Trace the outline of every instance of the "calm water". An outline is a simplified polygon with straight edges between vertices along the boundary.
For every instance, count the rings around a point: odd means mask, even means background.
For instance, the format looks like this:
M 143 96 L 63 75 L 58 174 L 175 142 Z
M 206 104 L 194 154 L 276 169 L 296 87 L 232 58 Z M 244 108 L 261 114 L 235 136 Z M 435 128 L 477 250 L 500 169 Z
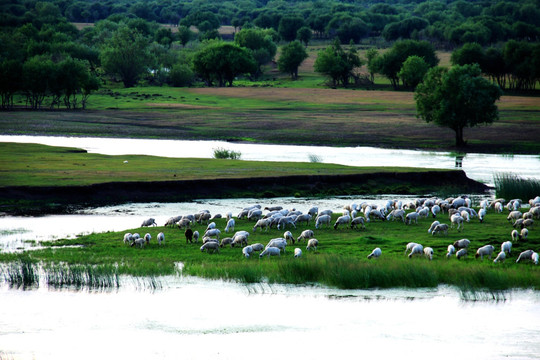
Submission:
M 456 155 L 451 153 L 408 150 L 385 149 L 370 147 L 340 147 L 248 144 L 234 143 L 219 141 L 192 141 L 170 140 L 96 138 L 28 136 L 0 136 L 0 142 L 40 143 L 48 145 L 74 147 L 83 148 L 89 152 L 110 155 L 117 155 L 138 154 L 180 158 L 184 157 L 201 158 L 213 158 L 213 149 L 224 148 L 240 152 L 242 160 L 273 161 L 289 161 L 310 162 L 310 155 L 315 155 L 324 163 L 333 163 L 352 166 L 394 166 L 454 169 L 456 165 Z M 493 184 L 493 174 L 499 172 L 511 172 L 527 178 L 533 178 L 540 179 L 540 155 L 516 155 L 510 156 L 490 154 L 478 154 L 472 153 L 464 156 L 462 163 L 462 168 L 470 178 L 489 184 Z
M 0 288 L 0 357 L 10 359 L 99 359 L 106 358 L 129 359 L 293 359 L 369 358 L 388 359 L 452 359 L 461 358 L 490 359 L 538 359 L 540 339 L 540 293 L 530 291 L 521 291 L 505 294 L 502 301 L 464 301 L 458 292 L 446 287 L 423 290 L 366 290 L 344 291 L 315 287 L 271 285 L 246 286 L 234 283 L 177 277 L 163 279 L 167 285 L 163 290 L 151 291 L 125 286 L 114 292 L 100 292 L 38 289 L 27 291 Z

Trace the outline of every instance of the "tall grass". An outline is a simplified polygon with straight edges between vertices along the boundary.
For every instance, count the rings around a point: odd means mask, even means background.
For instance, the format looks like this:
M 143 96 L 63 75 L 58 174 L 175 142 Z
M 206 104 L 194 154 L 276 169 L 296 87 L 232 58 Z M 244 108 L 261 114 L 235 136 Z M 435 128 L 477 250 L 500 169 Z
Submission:
M 308 154 L 308 158 L 311 163 L 320 163 L 322 162 L 322 158 L 318 155 L 314 154 L 309 153 L 311 154 Z
M 13 287 L 26 289 L 35 286 L 39 286 L 39 270 L 37 265 L 33 262 L 26 256 L 22 256 L 21 258 L 14 262 L 9 263 L 2 267 L 2 271 L 5 282 L 9 284 L 10 287 Z
M 498 197 L 509 199 L 519 198 L 525 201 L 534 197 L 540 195 L 540 180 L 530 178 L 526 179 L 511 173 L 496 173 L 494 176 L 494 180 L 496 195 Z
M 213 151 L 214 158 L 219 159 L 226 159 L 239 160 L 241 156 L 241 153 L 223 148 L 214 148 Z
M 106 289 L 117 288 L 120 286 L 119 275 L 116 266 L 110 265 L 78 265 L 55 264 L 47 266 L 44 270 L 46 274 L 46 284 L 50 287 L 56 288 L 69 287 L 73 287 L 77 289 L 85 288 L 92 289 Z

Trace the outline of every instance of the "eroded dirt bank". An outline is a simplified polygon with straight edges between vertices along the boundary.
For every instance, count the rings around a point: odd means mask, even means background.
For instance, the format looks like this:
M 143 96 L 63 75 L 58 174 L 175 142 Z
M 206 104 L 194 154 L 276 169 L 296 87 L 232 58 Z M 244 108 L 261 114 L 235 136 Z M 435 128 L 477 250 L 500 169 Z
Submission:
M 269 177 L 242 179 L 186 180 L 156 182 L 114 182 L 84 186 L 54 187 L 5 187 L 0 189 L 0 211 L 6 214 L 29 215 L 56 213 L 70 213 L 84 207 L 103 206 L 131 202 L 179 202 L 210 198 L 271 197 L 294 196 L 318 196 L 380 194 L 452 194 L 482 193 L 488 190 L 487 186 L 471 179 L 461 170 L 393 173 L 379 173 L 344 175 Z

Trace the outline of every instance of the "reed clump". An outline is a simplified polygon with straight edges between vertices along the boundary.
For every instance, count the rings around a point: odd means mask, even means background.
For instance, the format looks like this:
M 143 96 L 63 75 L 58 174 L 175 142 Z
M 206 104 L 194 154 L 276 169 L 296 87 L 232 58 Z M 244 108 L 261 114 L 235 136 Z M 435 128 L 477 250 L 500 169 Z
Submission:
M 523 178 L 515 174 L 509 173 L 496 173 L 494 176 L 494 180 L 496 195 L 498 197 L 509 199 L 513 199 L 517 198 L 525 200 L 534 198 L 540 194 L 540 180 L 529 178 Z
M 2 267 L 4 281 L 11 287 L 27 289 L 39 285 L 39 269 L 36 263 L 35 263 L 27 256 L 22 256 L 16 261 L 9 263 Z
M 53 288 L 72 287 L 76 289 L 86 288 L 91 289 L 104 289 L 119 288 L 120 282 L 117 267 L 112 265 L 83 265 L 53 264 L 44 268 L 46 285 Z
M 216 148 L 214 149 L 213 150 L 213 154 L 215 159 L 226 159 L 239 160 L 241 156 L 241 153 L 223 148 Z

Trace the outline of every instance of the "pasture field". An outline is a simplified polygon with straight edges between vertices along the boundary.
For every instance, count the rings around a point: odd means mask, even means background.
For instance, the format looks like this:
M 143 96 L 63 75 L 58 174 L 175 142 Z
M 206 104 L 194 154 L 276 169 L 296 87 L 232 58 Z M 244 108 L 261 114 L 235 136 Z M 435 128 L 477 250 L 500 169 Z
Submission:
M 492 211 L 487 214 L 484 224 L 475 219 L 465 224 L 463 230 L 450 229 L 447 236 L 433 236 L 426 232 L 433 218 L 420 219 L 418 224 L 406 225 L 399 221 L 372 221 L 362 230 L 341 227 L 336 230 L 332 227 L 315 229 L 313 223 L 300 225 L 295 229 L 288 228 L 296 239 L 304 229 L 313 229 L 320 245 L 316 251 L 307 251 L 305 242 L 287 245 L 286 252 L 279 257 L 261 258 L 256 254 L 249 258 L 242 256 L 241 248 L 225 246 L 213 254 L 200 251 L 201 243 L 186 243 L 183 230 L 162 226 L 142 228 L 135 226 L 122 232 L 110 232 L 87 235 L 71 240 L 61 240 L 40 244 L 46 247 L 41 250 L 28 251 L 22 254 L 0 254 L 0 263 L 40 264 L 51 272 L 67 274 L 70 268 L 84 268 L 89 277 L 127 275 L 140 276 L 153 276 L 179 274 L 178 262 L 184 264 L 182 274 L 244 282 L 259 282 L 305 284 L 316 283 L 340 288 L 435 287 L 440 284 L 448 284 L 467 290 L 506 290 L 516 288 L 529 288 L 540 289 L 540 267 L 530 263 L 515 263 L 518 254 L 527 249 L 540 250 L 540 233 L 537 228 L 532 228 L 527 239 L 513 242 L 512 252 L 504 263 L 493 263 L 501 243 L 511 239 L 512 226 L 506 219 L 507 213 L 497 214 Z M 283 230 L 271 229 L 267 232 L 252 229 L 255 222 L 237 218 L 235 231 L 248 230 L 250 244 L 259 243 L 266 245 L 271 238 L 283 237 Z M 472 241 L 466 259 L 445 258 L 447 245 L 465 237 Z M 408 242 L 415 242 L 434 248 L 434 257 L 431 262 L 422 256 L 409 259 L 404 250 Z M 123 237 L 125 232 L 151 233 L 153 240 L 142 249 L 124 244 Z M 477 248 L 490 243 L 496 247 L 493 258 L 476 259 L 474 255 Z M 224 233 L 226 219 L 215 219 L 216 227 L 222 231 L 221 238 L 231 236 L 234 232 Z M 383 249 L 381 258 L 368 260 L 367 255 L 376 247 Z M 165 243 L 159 247 L 155 239 L 161 230 L 165 235 Z M 295 247 L 300 247 L 303 252 L 302 257 L 295 259 L 292 254 Z M 203 234 L 206 228 L 205 224 L 197 224 L 192 228 Z M 439 221 L 449 223 L 445 214 L 437 216 Z M 11 278 L 4 273 L 4 279 Z

